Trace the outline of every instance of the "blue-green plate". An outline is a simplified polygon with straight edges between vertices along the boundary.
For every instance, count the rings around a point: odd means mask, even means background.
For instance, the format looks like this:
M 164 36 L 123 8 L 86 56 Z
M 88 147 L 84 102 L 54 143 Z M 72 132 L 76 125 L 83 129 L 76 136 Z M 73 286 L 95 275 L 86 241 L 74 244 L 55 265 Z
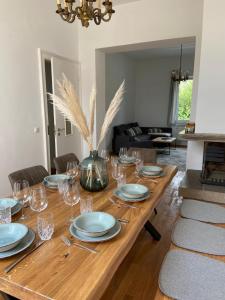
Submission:
M 1 199 L 0 200 L 0 206 L 5 208 L 10 207 L 11 207 L 12 210 L 18 203 L 18 201 L 12 198 L 3 198 Z
M 18 245 L 14 248 L 8 251 L 0 253 L 0 259 L 2 259 L 10 257 L 15 255 L 23 251 L 29 247 L 33 242 L 35 238 L 35 234 L 33 230 L 31 229 L 29 229 L 27 234 Z
M 132 199 L 127 197 L 122 193 L 120 189 L 115 189 L 117 190 L 114 190 L 113 194 L 121 200 L 127 202 L 138 202 L 143 201 L 149 198 L 150 196 L 150 191 L 147 192 L 143 197 Z
M 109 230 L 106 234 L 102 236 L 94 237 L 87 236 L 83 234 L 72 225 L 74 224 L 71 224 L 69 230 L 72 236 L 81 241 L 86 242 L 95 243 L 104 242 L 112 239 L 120 233 L 121 229 L 121 225 L 119 221 L 116 221 L 116 223 L 114 227 Z

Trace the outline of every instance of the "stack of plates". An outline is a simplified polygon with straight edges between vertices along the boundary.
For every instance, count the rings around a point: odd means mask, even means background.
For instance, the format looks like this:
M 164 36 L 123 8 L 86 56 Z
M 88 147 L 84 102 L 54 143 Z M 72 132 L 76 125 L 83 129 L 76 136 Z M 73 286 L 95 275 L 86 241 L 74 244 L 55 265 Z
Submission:
M 92 212 L 86 213 L 81 215 L 74 219 L 73 223 L 70 227 L 70 233 L 76 238 L 82 241 L 89 242 L 103 242 L 109 240 L 118 235 L 121 229 L 121 225 L 112 215 L 102 212 Z
M 45 177 L 43 182 L 46 187 L 53 189 L 57 189 L 58 187 L 58 183 L 63 181 L 66 180 L 70 180 L 71 178 L 70 176 L 62 174 L 58 174 L 56 175 L 52 175 Z
M 136 162 L 136 158 L 131 156 L 125 156 L 127 157 L 120 158 L 119 161 L 121 164 L 130 165 L 130 164 L 134 164 Z
M 16 223 L 12 223 L 8 224 L 0 224 L 0 259 L 9 257 L 21 252 L 27 248 L 33 243 L 35 236 L 34 232 L 26 226 L 22 224 Z
M 8 208 L 6 207 L 11 207 L 11 212 L 12 216 L 19 212 L 21 210 L 22 206 L 20 202 L 14 199 L 10 198 L 3 198 L 1 199 L 0 200 L 0 206 L 3 207 Z
M 160 177 L 164 175 L 163 173 L 163 169 L 161 167 L 157 166 L 143 166 L 140 172 L 140 175 L 148 177 Z
M 127 184 L 123 185 L 114 191 L 114 195 L 124 201 L 133 202 L 137 202 L 145 200 L 150 197 L 150 192 L 148 188 L 146 186 L 138 184 Z

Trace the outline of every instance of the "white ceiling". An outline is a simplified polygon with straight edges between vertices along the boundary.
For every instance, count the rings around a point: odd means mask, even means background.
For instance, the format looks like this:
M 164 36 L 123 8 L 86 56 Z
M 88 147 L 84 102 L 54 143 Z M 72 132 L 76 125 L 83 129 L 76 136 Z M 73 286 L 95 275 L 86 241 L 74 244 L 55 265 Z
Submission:
M 119 5 L 128 3 L 132 2 L 141 1 L 139 0 L 111 0 L 114 6 L 115 5 Z
M 140 50 L 125 52 L 123 53 L 129 56 L 130 58 L 138 60 L 143 59 L 148 59 L 160 57 L 167 57 L 176 56 L 180 55 L 180 46 L 175 46 L 177 47 L 159 48 L 155 48 Z M 186 55 L 190 55 L 194 56 L 195 50 L 195 45 L 193 44 L 189 44 L 191 45 L 183 45 L 183 54 Z

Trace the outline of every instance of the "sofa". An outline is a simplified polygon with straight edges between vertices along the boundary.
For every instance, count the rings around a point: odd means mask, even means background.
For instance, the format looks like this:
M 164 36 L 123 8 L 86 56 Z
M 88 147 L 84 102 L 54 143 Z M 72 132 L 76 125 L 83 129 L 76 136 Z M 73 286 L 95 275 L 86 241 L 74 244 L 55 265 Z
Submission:
M 113 138 L 112 143 L 113 153 L 118 154 L 121 147 L 132 148 L 130 147 L 141 148 L 153 148 L 153 144 L 152 140 L 155 138 L 160 137 L 172 137 L 172 128 L 168 127 L 140 127 L 138 123 L 134 122 L 135 123 L 123 124 L 113 127 Z

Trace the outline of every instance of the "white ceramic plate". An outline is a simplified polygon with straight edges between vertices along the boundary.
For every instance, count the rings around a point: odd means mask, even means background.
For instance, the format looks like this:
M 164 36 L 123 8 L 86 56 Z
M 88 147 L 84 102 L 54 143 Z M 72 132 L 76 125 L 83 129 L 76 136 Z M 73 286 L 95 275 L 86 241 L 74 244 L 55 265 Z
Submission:
M 112 239 L 120 233 L 121 229 L 121 225 L 119 221 L 116 221 L 116 223 L 114 227 L 108 231 L 105 235 L 97 237 L 92 237 L 86 236 L 84 235 L 73 226 L 73 224 L 71 224 L 69 229 L 72 236 L 81 241 L 86 242 L 95 243 L 104 242 Z

